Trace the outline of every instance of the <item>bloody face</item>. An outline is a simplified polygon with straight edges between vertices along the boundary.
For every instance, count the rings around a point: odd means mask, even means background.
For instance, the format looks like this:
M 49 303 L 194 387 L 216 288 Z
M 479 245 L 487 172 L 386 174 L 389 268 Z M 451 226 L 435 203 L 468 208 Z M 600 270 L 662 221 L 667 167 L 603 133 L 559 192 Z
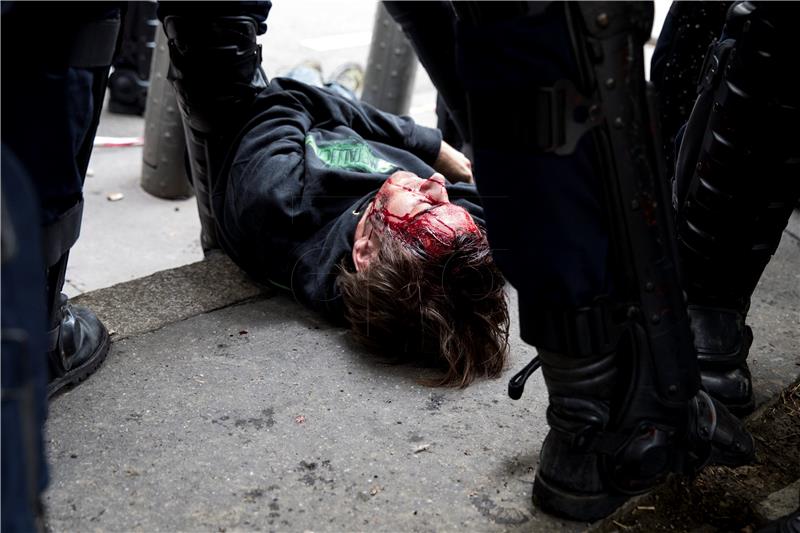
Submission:
M 436 256 L 444 253 L 452 247 L 453 240 L 460 234 L 468 233 L 479 234 L 479 230 L 473 219 L 465 209 L 450 203 L 443 177 L 437 173 L 426 181 L 409 172 L 396 172 L 386 181 L 378 192 L 367 216 L 374 231 L 386 232 L 412 246 L 419 246 L 429 254 Z

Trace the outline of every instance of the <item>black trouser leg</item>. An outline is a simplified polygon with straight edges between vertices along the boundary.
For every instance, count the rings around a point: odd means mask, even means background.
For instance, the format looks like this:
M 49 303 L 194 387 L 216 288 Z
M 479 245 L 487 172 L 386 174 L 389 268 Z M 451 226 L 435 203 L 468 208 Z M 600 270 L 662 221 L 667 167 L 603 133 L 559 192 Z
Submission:
M 42 247 L 47 282 L 41 293 L 48 306 L 51 372 L 48 392 L 52 394 L 62 386 L 82 380 L 103 361 L 108 349 L 108 337 L 104 327 L 89 310 L 71 307 L 61 295 L 68 254 L 79 235 L 83 204 L 82 189 L 106 88 L 109 69 L 119 34 L 122 13 L 119 4 L 98 2 L 74 4 L 57 3 L 39 4 L 14 3 L 3 7 L 2 57 L 3 77 L 3 140 L 13 151 L 30 176 L 40 203 Z M 49 35 L 48 39 L 31 38 L 40 34 Z
M 114 62 L 114 71 L 109 80 L 109 111 L 113 113 L 139 115 L 143 115 L 148 93 L 151 62 L 155 46 L 155 35 L 158 21 L 156 15 L 157 4 L 155 0 L 141 1 L 129 1 L 121 40 L 120 49 Z
M 455 46 L 455 13 L 447 1 L 385 1 L 384 5 L 391 16 L 401 27 L 414 48 L 418 57 L 437 89 L 441 98 L 437 103 L 437 113 L 447 114 L 457 132 L 451 132 L 449 141 L 455 141 L 458 145 L 470 142 L 466 99 L 457 74 Z M 440 118 L 439 125 L 440 129 L 449 122 Z M 440 103 L 446 107 L 446 113 L 440 112 Z

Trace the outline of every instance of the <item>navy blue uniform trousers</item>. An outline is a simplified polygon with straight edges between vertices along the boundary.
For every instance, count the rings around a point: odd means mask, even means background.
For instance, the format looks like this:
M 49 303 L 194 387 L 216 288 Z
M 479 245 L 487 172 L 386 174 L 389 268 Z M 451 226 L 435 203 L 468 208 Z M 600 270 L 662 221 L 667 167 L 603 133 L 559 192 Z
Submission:
M 496 262 L 524 302 L 542 308 L 571 308 L 589 304 L 597 296 L 606 294 L 613 288 L 609 276 L 609 240 L 605 220 L 600 173 L 594 168 L 592 140 L 585 135 L 572 155 L 561 156 L 543 152 L 521 142 L 520 121 L 525 121 L 525 98 L 532 98 L 538 88 L 552 86 L 557 80 L 568 79 L 577 82 L 577 70 L 562 5 L 554 3 L 541 13 L 521 17 L 503 18 L 475 26 L 455 19 L 452 9 L 439 3 L 415 2 L 392 2 L 386 6 L 414 43 L 420 58 L 450 110 L 467 108 L 464 91 L 468 94 L 471 109 L 481 106 L 492 110 L 497 117 L 488 125 L 470 116 L 476 183 L 484 204 L 489 239 Z M 532 116 L 522 128 L 536 128 Z

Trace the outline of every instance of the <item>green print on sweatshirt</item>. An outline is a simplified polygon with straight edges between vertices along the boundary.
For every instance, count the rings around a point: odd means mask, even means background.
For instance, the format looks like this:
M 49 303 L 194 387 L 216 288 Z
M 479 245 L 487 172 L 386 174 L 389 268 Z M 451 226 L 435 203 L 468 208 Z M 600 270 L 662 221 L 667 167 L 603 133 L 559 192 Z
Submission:
M 334 141 L 317 143 L 310 133 L 305 138 L 305 143 L 310 147 L 323 163 L 330 167 L 360 172 L 381 173 L 390 173 L 398 169 L 395 165 L 375 155 L 370 148 L 364 141 L 357 139 L 351 139 L 344 141 Z

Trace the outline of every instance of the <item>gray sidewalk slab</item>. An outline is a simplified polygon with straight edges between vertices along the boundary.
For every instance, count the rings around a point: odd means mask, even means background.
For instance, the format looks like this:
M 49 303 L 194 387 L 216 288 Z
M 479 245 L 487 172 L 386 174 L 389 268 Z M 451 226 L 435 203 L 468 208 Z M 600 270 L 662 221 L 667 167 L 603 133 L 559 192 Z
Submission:
M 766 268 L 753 296 L 748 321 L 753 328 L 754 340 L 749 361 L 754 380 L 754 389 L 758 405 L 765 403 L 767 399 L 777 394 L 800 375 L 800 211 L 795 209 L 783 234 L 778 251 Z
M 86 295 L 81 302 L 95 305 L 107 322 L 127 328 L 96 376 L 52 402 L 47 434 L 53 479 L 46 501 L 53 531 L 456 531 L 577 531 L 586 524 L 566 523 L 546 516 L 530 504 L 530 493 L 539 447 L 546 432 L 546 393 L 540 375 L 533 376 L 521 401 L 513 402 L 505 394 L 507 378 L 533 356 L 533 350 L 519 341 L 517 324 L 513 324 L 511 365 L 502 379 L 478 383 L 464 390 L 432 389 L 418 383 L 428 372 L 413 367 L 388 365 L 349 342 L 346 332 L 331 326 L 284 294 L 262 293 L 222 258 L 215 259 Z M 752 365 L 760 402 L 793 380 L 800 371 L 800 270 L 800 241 L 787 233 L 755 296 L 752 319 L 756 337 Z M 159 319 L 140 328 L 141 315 L 134 312 L 144 301 L 166 301 L 184 292 L 181 284 L 195 284 L 194 293 Z M 217 283 L 221 277 L 234 279 L 235 290 Z M 799 228 L 796 215 L 789 230 Z

